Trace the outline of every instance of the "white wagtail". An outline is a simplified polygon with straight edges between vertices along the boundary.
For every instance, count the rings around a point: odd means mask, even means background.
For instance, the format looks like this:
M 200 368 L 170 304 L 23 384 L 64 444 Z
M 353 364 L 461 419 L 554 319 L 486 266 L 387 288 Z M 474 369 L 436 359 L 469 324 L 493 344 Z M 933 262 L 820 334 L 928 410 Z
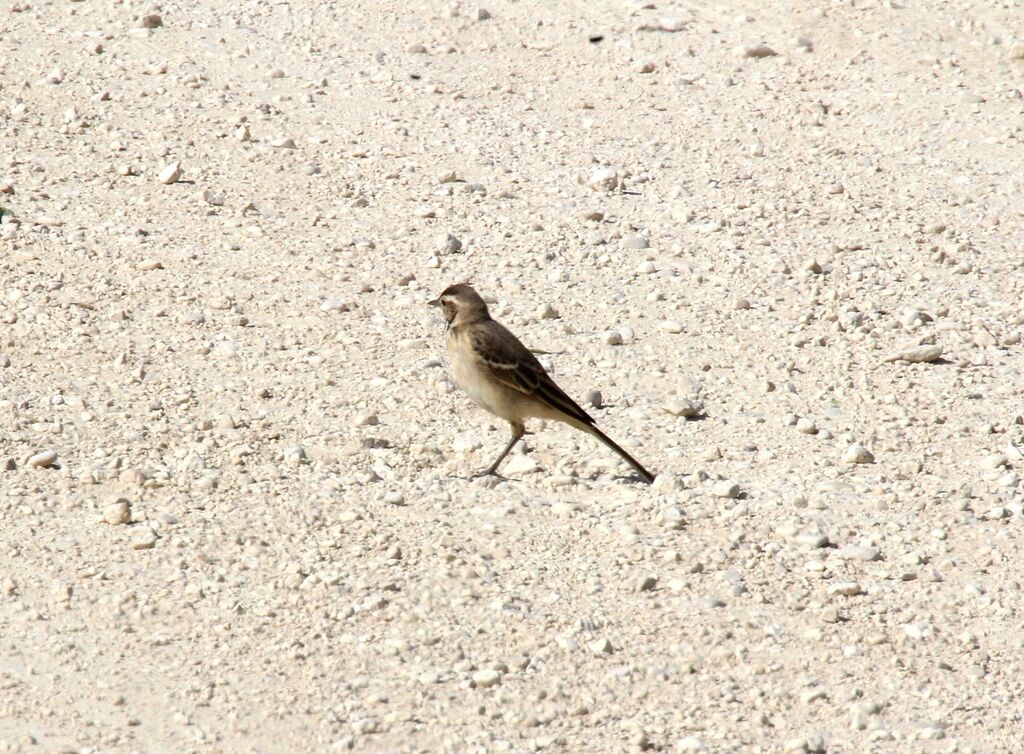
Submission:
M 597 427 L 594 419 L 558 387 L 534 355 L 505 327 L 491 318 L 485 303 L 478 293 L 467 284 L 458 284 L 449 287 L 429 305 L 440 307 L 447 322 L 447 345 L 454 382 L 484 409 L 510 423 L 513 438 L 484 474 L 496 474 L 498 467 L 525 432 L 524 420 L 531 417 L 561 421 L 595 437 L 618 454 L 649 484 L 655 477 Z

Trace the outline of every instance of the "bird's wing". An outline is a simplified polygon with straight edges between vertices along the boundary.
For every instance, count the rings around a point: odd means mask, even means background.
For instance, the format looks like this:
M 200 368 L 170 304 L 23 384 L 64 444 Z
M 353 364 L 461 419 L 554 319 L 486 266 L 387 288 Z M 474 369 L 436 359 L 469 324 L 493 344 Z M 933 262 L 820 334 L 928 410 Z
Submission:
M 470 344 L 482 368 L 488 371 L 495 380 L 526 395 L 540 400 L 551 408 L 587 425 L 595 425 L 595 420 L 571 398 L 559 388 L 536 358 L 513 334 L 500 324 L 492 320 L 469 331 Z

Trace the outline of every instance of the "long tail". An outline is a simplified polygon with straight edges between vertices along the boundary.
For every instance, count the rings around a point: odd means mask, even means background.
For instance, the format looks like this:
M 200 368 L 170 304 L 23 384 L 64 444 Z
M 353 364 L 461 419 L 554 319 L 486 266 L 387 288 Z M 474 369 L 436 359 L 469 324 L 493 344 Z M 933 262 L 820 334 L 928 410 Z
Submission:
M 642 465 L 627 452 L 600 430 L 596 425 L 573 421 L 572 425 L 580 430 L 592 435 L 618 454 L 624 460 L 640 475 L 645 482 L 649 484 L 654 481 L 655 475 L 646 470 Z

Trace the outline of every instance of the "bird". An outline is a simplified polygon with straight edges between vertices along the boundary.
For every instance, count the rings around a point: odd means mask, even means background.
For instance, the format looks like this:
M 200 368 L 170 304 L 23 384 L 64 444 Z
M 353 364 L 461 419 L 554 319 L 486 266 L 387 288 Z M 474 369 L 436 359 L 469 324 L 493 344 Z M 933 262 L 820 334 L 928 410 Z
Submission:
M 510 423 L 512 438 L 491 466 L 479 476 L 497 475 L 498 468 L 515 445 L 525 435 L 525 420 L 529 418 L 551 419 L 565 423 L 596 438 L 624 459 L 647 484 L 653 483 L 655 476 L 597 427 L 595 420 L 559 387 L 531 351 L 508 329 L 492 318 L 482 297 L 467 283 L 460 283 L 450 286 L 428 304 L 440 308 L 446 323 L 446 340 L 453 380 L 478 406 Z

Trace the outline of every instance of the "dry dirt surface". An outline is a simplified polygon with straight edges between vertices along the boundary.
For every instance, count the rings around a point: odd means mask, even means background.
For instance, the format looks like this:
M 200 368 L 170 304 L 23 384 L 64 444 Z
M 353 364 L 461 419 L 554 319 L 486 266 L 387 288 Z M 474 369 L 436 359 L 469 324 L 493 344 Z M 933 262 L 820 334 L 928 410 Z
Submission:
M 1024 660 L 1022 579 L 1024 466 L 1024 24 L 1019 3 L 908 0 L 644 3 L 597 0 L 194 2 L 1 0 L 0 30 L 0 752 L 509 752 L 1020 753 L 1024 739 Z M 507 442 L 507 426 L 474 406 L 449 380 L 441 318 L 425 301 L 466 278 L 612 436 L 659 476 L 646 487 L 608 450 L 564 425 L 539 426 L 496 478 L 473 478 Z

